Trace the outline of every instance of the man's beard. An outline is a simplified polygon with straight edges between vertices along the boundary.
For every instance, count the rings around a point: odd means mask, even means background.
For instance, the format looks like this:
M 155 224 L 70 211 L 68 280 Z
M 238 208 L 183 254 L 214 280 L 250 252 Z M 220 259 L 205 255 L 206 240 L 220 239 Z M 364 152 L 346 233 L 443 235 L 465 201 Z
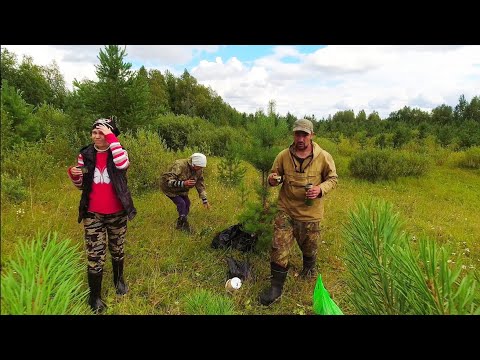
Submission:
M 307 143 L 303 142 L 299 142 L 295 143 L 295 146 L 296 150 L 305 150 L 307 147 Z

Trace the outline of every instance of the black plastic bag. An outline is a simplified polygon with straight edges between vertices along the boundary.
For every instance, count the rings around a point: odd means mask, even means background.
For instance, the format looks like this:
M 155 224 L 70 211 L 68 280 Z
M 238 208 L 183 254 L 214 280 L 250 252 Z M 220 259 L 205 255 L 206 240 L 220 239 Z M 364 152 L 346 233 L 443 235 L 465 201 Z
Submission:
M 252 267 L 248 261 L 247 262 L 243 262 L 233 259 L 235 258 L 230 257 L 226 257 L 227 264 L 229 269 L 227 273 L 227 278 L 230 279 L 234 277 L 238 277 L 239 278 L 243 281 L 250 279 L 252 276 Z
M 252 251 L 254 248 L 257 241 L 257 235 L 248 233 L 242 230 L 241 224 L 236 224 L 222 231 L 215 236 L 211 243 L 211 247 L 217 249 L 224 249 L 231 248 L 236 249 L 243 252 Z

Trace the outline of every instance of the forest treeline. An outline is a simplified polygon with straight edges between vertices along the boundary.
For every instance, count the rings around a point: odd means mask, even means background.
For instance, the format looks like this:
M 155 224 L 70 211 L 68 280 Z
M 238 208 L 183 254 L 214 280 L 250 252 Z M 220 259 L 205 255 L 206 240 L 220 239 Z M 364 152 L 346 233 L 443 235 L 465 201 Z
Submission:
M 253 114 L 239 112 L 228 104 L 212 89 L 199 84 L 186 70 L 179 76 L 142 67 L 134 72 L 125 48 L 109 44 L 99 51 L 96 69 L 97 80 L 75 79 L 72 90 L 67 89 L 64 77 L 55 61 L 46 66 L 36 65 L 31 57 L 21 58 L 6 49 L 1 49 L 1 155 L 2 259 L 14 259 L 12 263 L 2 263 L 2 273 L 10 271 L 2 285 L 2 313 L 76 313 L 77 309 L 65 311 L 69 298 L 62 295 L 52 301 L 48 272 L 43 275 L 40 288 L 31 264 L 44 263 L 48 243 L 39 231 L 58 231 L 63 247 L 71 237 L 82 243 L 81 229 L 76 221 L 79 193 L 66 177 L 67 166 L 76 164 L 79 148 L 91 142 L 91 125 L 96 118 L 116 115 L 122 140 L 131 160 L 128 182 L 140 214 L 130 228 L 132 243 L 128 248 L 130 295 L 120 301 L 115 300 L 113 282 L 105 286 L 111 314 L 203 314 L 209 299 L 227 299 L 225 313 L 216 304 L 210 313 L 279 314 L 308 314 L 312 299 L 310 284 L 290 277 L 287 283 L 289 295 L 273 308 L 265 308 L 256 303 L 270 265 L 267 254 L 273 234 L 273 220 L 276 213 L 276 193 L 267 187 L 267 175 L 277 154 L 292 141 L 291 131 L 295 115 L 278 115 L 274 99 Z M 323 278 L 344 313 L 373 314 L 478 314 L 478 271 L 473 274 L 479 250 L 475 235 L 480 231 L 476 213 L 480 163 L 480 96 L 468 100 L 460 94 L 458 104 L 453 107 L 443 104 L 428 112 L 406 106 L 383 119 L 376 112 L 345 110 L 321 119 L 302 113 L 314 123 L 317 142 L 334 157 L 341 185 L 328 200 L 329 214 L 322 225 L 322 240 L 319 244 L 319 260 Z M 167 204 L 170 200 L 158 193 L 160 175 L 176 158 L 184 158 L 197 151 L 211 156 L 206 172 L 213 206 L 209 212 L 193 211 L 197 234 L 188 241 L 174 231 L 174 209 Z M 220 297 L 217 290 L 224 291 L 224 262 L 216 251 L 207 251 L 214 233 L 239 222 L 246 231 L 258 235 L 257 250 L 250 259 L 261 281 L 249 280 L 237 297 Z M 32 280 L 27 287 L 37 291 L 33 297 L 16 278 L 24 273 L 16 268 L 15 251 L 28 255 L 20 240 L 29 239 L 37 232 L 36 241 L 24 242 L 31 251 L 23 278 Z M 388 203 L 372 202 L 366 206 L 360 204 L 356 215 L 348 210 L 365 198 L 385 198 L 407 215 L 407 231 L 400 227 L 399 216 Z M 65 258 L 75 256 L 73 251 L 58 252 L 57 265 L 65 267 Z M 70 277 L 72 288 L 82 290 L 81 278 Z M 300 257 L 292 257 L 292 270 L 301 269 Z M 67 261 L 70 275 L 83 274 Z M 56 308 L 38 306 L 44 299 Z M 418 255 L 410 250 L 410 245 L 420 248 Z M 438 238 L 438 246 L 424 237 Z M 395 181 L 402 177 L 416 177 L 412 180 Z M 387 229 L 389 237 L 377 236 Z
M 64 77 L 56 63 L 45 66 L 36 65 L 31 57 L 25 56 L 20 60 L 16 54 L 3 47 L 1 51 L 1 124 L 2 150 L 8 150 L 21 141 L 33 142 L 61 134 L 72 138 L 79 137 L 72 145 L 81 144 L 84 139 L 81 134 L 87 132 L 87 137 L 93 119 L 115 115 L 119 121 L 122 131 L 135 131 L 142 127 L 156 131 L 170 149 L 182 149 L 186 146 L 197 147 L 210 154 L 225 156 L 225 143 L 247 143 L 253 138 L 248 130 L 267 117 L 287 132 L 296 119 L 289 111 L 284 117 L 275 112 L 275 100 L 270 100 L 266 111 L 260 110 L 252 114 L 238 111 L 228 104 L 212 89 L 201 84 L 186 70 L 178 78 L 167 70 L 163 73 L 155 69 L 148 70 L 143 66 L 137 71 L 132 70 L 132 64 L 126 61 L 126 48 L 110 44 L 99 51 L 96 73 L 98 80 L 75 79 L 72 92 L 66 88 Z M 417 141 L 429 137 L 442 146 L 458 151 L 480 144 L 480 96 L 475 96 L 469 102 L 461 94 L 455 107 L 443 104 L 428 112 L 415 108 L 405 107 L 394 112 L 383 120 L 376 111 L 368 114 L 363 110 L 355 114 L 353 110 L 340 111 L 326 118 L 318 119 L 307 114 L 303 116 L 314 121 L 316 133 L 338 142 L 342 137 L 356 140 L 361 145 L 368 142 L 380 148 L 399 148 L 410 141 Z

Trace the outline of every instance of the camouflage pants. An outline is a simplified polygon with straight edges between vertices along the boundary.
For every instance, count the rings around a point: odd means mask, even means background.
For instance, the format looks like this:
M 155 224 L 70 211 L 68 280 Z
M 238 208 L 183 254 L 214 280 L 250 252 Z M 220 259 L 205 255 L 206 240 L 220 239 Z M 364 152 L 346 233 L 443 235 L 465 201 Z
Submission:
M 106 260 L 106 251 L 107 243 L 112 258 L 118 261 L 124 259 L 124 245 L 127 228 L 127 216 L 125 210 L 114 214 L 101 214 L 88 212 L 87 217 L 83 219 L 85 233 L 86 249 L 88 261 L 88 272 L 94 273 L 98 273 L 102 271 Z
M 274 220 L 274 234 L 270 254 L 271 261 L 283 267 L 287 267 L 289 262 L 289 256 L 291 248 L 293 244 L 293 239 L 295 239 L 301 250 L 304 256 L 311 257 L 316 256 L 318 243 L 321 237 L 319 221 L 313 222 L 303 222 L 292 219 L 284 211 L 279 211 Z

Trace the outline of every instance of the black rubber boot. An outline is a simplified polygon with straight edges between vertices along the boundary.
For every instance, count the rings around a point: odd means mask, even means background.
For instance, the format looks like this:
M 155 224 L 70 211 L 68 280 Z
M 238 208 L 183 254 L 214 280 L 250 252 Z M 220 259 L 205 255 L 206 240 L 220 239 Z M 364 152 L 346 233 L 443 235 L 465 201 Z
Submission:
M 129 288 L 128 287 L 125 283 L 123 275 L 124 261 L 124 259 L 117 261 L 116 260 L 112 258 L 113 279 L 114 285 L 116 289 L 116 293 L 119 295 L 124 295 L 128 292 Z
M 189 223 L 188 222 L 188 217 L 186 216 L 181 216 L 181 230 L 187 233 L 192 233 L 193 231 Z
M 178 230 L 182 230 L 182 228 L 184 220 L 184 216 L 181 216 L 177 218 L 176 229 Z
M 263 291 L 260 296 L 260 304 L 267 306 L 271 304 L 275 301 L 281 296 L 288 271 L 288 267 L 286 268 L 282 267 L 275 263 L 271 262 L 271 286 Z
M 106 306 L 101 297 L 101 286 L 102 282 L 103 272 L 96 273 L 92 273 L 88 272 L 88 281 L 90 292 L 88 303 L 93 311 L 96 313 L 100 313 L 105 310 Z
M 303 256 L 303 268 L 301 272 L 300 271 L 300 275 L 303 279 L 312 278 L 316 276 L 316 271 L 315 266 L 316 262 L 316 258 L 315 256 L 311 257 Z

